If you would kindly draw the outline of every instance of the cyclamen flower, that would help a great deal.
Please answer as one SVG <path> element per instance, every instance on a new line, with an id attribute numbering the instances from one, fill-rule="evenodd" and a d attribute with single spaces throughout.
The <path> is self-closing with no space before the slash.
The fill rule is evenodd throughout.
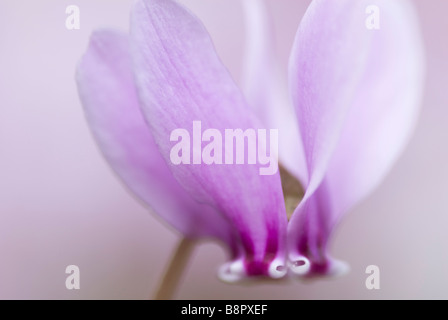
<path id="1" fill-rule="evenodd" d="M 106 159 L 125 184 L 156 213 L 188 238 L 213 237 L 227 244 L 231 253 L 231 260 L 221 268 L 219 274 L 223 280 L 233 281 L 252 276 L 283 277 L 288 271 L 305 276 L 333 274 L 341 271 L 340 265 L 328 255 L 327 248 L 331 233 L 344 214 L 379 185 L 405 146 L 417 118 L 423 75 L 422 49 L 417 22 L 410 4 L 405 0 L 313 0 L 299 27 L 291 53 L 289 68 L 289 86 L 292 106 L 287 95 L 282 96 L 275 72 L 270 28 L 262 3 L 256 0 L 244 0 L 248 14 L 249 44 L 246 67 L 247 81 L 246 95 L 237 87 L 216 53 L 209 35 L 199 20 L 185 8 L 171 0 L 138 0 L 133 8 L 129 35 L 113 31 L 98 31 L 93 34 L 87 51 L 77 69 L 77 84 L 89 125 Z M 279 128 L 279 162 L 303 185 L 305 193 L 288 222 L 280 174 L 259 175 L 259 164 L 225 165 L 173 165 L 170 160 L 170 133 L 177 128 L 189 128 L 197 120 L 201 120 L 203 129 L 250 128 Z M 365 25 L 367 7 L 373 4 L 381 9 L 381 29 L 369 30 Z"/>

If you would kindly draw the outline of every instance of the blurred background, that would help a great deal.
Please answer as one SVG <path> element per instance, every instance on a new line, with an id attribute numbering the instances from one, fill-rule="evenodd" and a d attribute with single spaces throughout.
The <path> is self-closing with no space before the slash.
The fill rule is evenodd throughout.
<path id="1" fill-rule="evenodd" d="M 87 127 L 77 93 L 74 77 L 75 67 L 86 48 L 92 30 L 105 27 L 127 30 L 132 0 L 2 0 L 0 4 L 0 299 L 146 299 L 151 297 L 180 237 L 138 202 L 122 186 L 101 156 Z M 448 299 L 448 37 L 448 2 L 441 0 L 414 1 L 419 15 L 427 54 L 427 80 L 421 116 L 413 139 L 382 185 L 366 200 L 352 210 L 337 230 L 331 245 L 332 255 L 350 263 L 352 272 L 341 278 L 304 283 L 299 281 L 275 284 L 231 285 L 220 282 L 216 276 L 216 270 L 227 258 L 225 250 L 214 242 L 202 242 L 196 249 L 176 297 L 182 299 Z M 244 40 L 244 23 L 240 0 L 182 0 L 203 21 L 212 36 L 219 54 L 236 81 L 240 83 Z M 278 56 L 285 72 L 289 53 L 296 30 L 309 1 L 303 0 L 267 0 L 274 19 Z M 69 31 L 65 26 L 67 5 L 78 5 L 81 11 L 81 29 Z M 81 273 L 81 290 L 67 290 L 65 268 L 72 264 L 79 266 Z M 373 263 L 381 270 L 381 290 L 367 290 L 365 268 Z"/>

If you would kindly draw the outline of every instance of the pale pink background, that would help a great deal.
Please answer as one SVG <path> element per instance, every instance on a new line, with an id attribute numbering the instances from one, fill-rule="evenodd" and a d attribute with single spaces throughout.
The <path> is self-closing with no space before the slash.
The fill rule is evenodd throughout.
<path id="1" fill-rule="evenodd" d="M 100 155 L 85 123 L 74 81 L 75 66 L 86 47 L 90 33 L 97 27 L 127 28 L 131 0 L 43 0 L 35 1 L 1 0 L 0 8 L 0 298 L 113 299 L 144 299 L 150 297 L 179 237 L 144 208 L 123 188 Z M 448 2 L 441 0 L 415 1 L 420 15 L 428 57 L 428 77 L 421 118 L 413 140 L 381 187 L 365 201 L 354 209 L 337 231 L 332 246 L 333 255 L 351 263 L 351 273 L 341 278 L 310 283 L 266 284 L 246 286 L 224 284 L 217 280 L 216 269 L 226 258 L 225 251 L 215 243 L 203 243 L 197 249 L 176 298 L 186 299 L 240 299 L 393 298 L 448 298 L 448 147 L 448 37 Z M 240 0 L 183 0 L 204 22 L 212 35 L 219 53 L 237 81 L 239 82 L 244 32 Z M 297 26 L 309 1 L 301 0 L 269 0 L 275 21 L 279 53 L 284 69 Z M 65 7 L 72 3 L 81 8 L 81 31 L 68 31 L 65 27 Z M 381 268 L 381 290 L 371 292 L 365 288 L 365 267 L 372 263 Z M 65 287 L 65 266 L 75 264 L 81 268 L 81 291 L 68 291 Z"/>

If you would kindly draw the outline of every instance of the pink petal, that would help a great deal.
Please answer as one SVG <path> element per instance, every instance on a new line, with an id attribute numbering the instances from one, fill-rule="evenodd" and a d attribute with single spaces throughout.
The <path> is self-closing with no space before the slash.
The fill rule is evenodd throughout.
<path id="1" fill-rule="evenodd" d="M 88 49 L 77 68 L 77 82 L 79 92 L 89 126 L 103 154 L 113 169 L 129 189 L 166 221 L 188 237 L 216 237 L 224 241 L 234 248 L 235 244 L 231 226 L 218 212 L 209 206 L 196 202 L 175 180 L 158 150 L 141 112 L 131 70 L 128 36 L 111 31 L 99 31 L 92 35 Z"/>
<path id="2" fill-rule="evenodd" d="M 283 78 L 278 65 L 275 49 L 274 32 L 271 19 L 264 0 L 244 0 L 243 5 L 246 18 L 246 52 L 244 62 L 244 92 L 248 103 L 267 128 L 279 128 L 279 161 L 298 179 L 304 183 L 307 179 L 307 171 L 303 149 L 294 109 L 291 102 L 287 88 L 286 73 Z"/>
<path id="3" fill-rule="evenodd" d="M 174 143 L 170 141 L 171 132 L 176 129 L 187 129 L 192 136 L 193 121 L 201 121 L 203 131 L 207 129 L 217 129 L 224 135 L 225 129 L 247 129 L 259 127 L 239 90 L 217 56 L 210 38 L 202 24 L 184 8 L 172 1 L 162 0 L 139 0 L 134 8 L 131 19 L 131 40 L 133 61 L 142 108 L 159 148 L 175 177 L 194 198 L 217 208 L 226 216 L 239 233 L 245 254 L 222 272 L 222 277 L 235 279 L 247 275 L 265 275 L 276 277 L 284 275 L 286 217 L 278 171 L 275 175 L 260 175 L 259 171 L 260 165 L 187 164 L 173 165 L 170 160 L 170 151 Z M 201 148 L 195 148 L 196 152 Z"/>
<path id="4" fill-rule="evenodd" d="M 290 84 L 303 138 L 309 174 L 309 180 L 305 197 L 295 212 L 289 226 L 288 237 L 291 248 L 290 260 L 306 262 L 304 266 L 296 268 L 297 273 L 334 273 L 340 271 L 326 252 L 329 237 L 334 227 L 344 214 L 379 185 L 405 147 L 417 119 L 422 90 L 423 70 L 422 46 L 417 21 L 411 6 L 407 0 L 389 1 L 385 0 L 369 1 L 350 0 L 330 1 L 319 0 L 312 2 L 299 28 L 292 53 L 290 67 Z M 377 5 L 380 10 L 380 30 L 369 30 L 365 27 L 366 9 L 370 5 Z"/>

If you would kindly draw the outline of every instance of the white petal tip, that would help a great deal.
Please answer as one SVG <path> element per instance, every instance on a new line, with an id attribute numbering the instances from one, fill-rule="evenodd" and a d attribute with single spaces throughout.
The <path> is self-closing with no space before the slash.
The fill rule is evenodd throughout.
<path id="1" fill-rule="evenodd" d="M 309 273 L 311 267 L 310 262 L 307 257 L 302 256 L 298 256 L 300 257 L 290 258 L 289 265 L 291 271 L 296 275 L 303 276 Z"/>
<path id="2" fill-rule="evenodd" d="M 229 283 L 234 283 L 240 281 L 245 278 L 245 271 L 243 261 L 239 260 L 236 261 L 230 262 L 229 262 L 221 266 L 218 271 L 218 276 L 221 281 Z"/>
<path id="3" fill-rule="evenodd" d="M 336 260 L 332 260 L 330 269 L 328 273 L 329 276 L 334 277 L 339 277 L 347 275 L 350 271 L 351 269 L 349 264 L 344 261 Z"/>
<path id="4" fill-rule="evenodd" d="M 287 274 L 288 270 L 288 268 L 282 260 L 275 260 L 270 264 L 268 272 L 270 277 L 274 279 L 278 279 L 283 277 Z"/>

